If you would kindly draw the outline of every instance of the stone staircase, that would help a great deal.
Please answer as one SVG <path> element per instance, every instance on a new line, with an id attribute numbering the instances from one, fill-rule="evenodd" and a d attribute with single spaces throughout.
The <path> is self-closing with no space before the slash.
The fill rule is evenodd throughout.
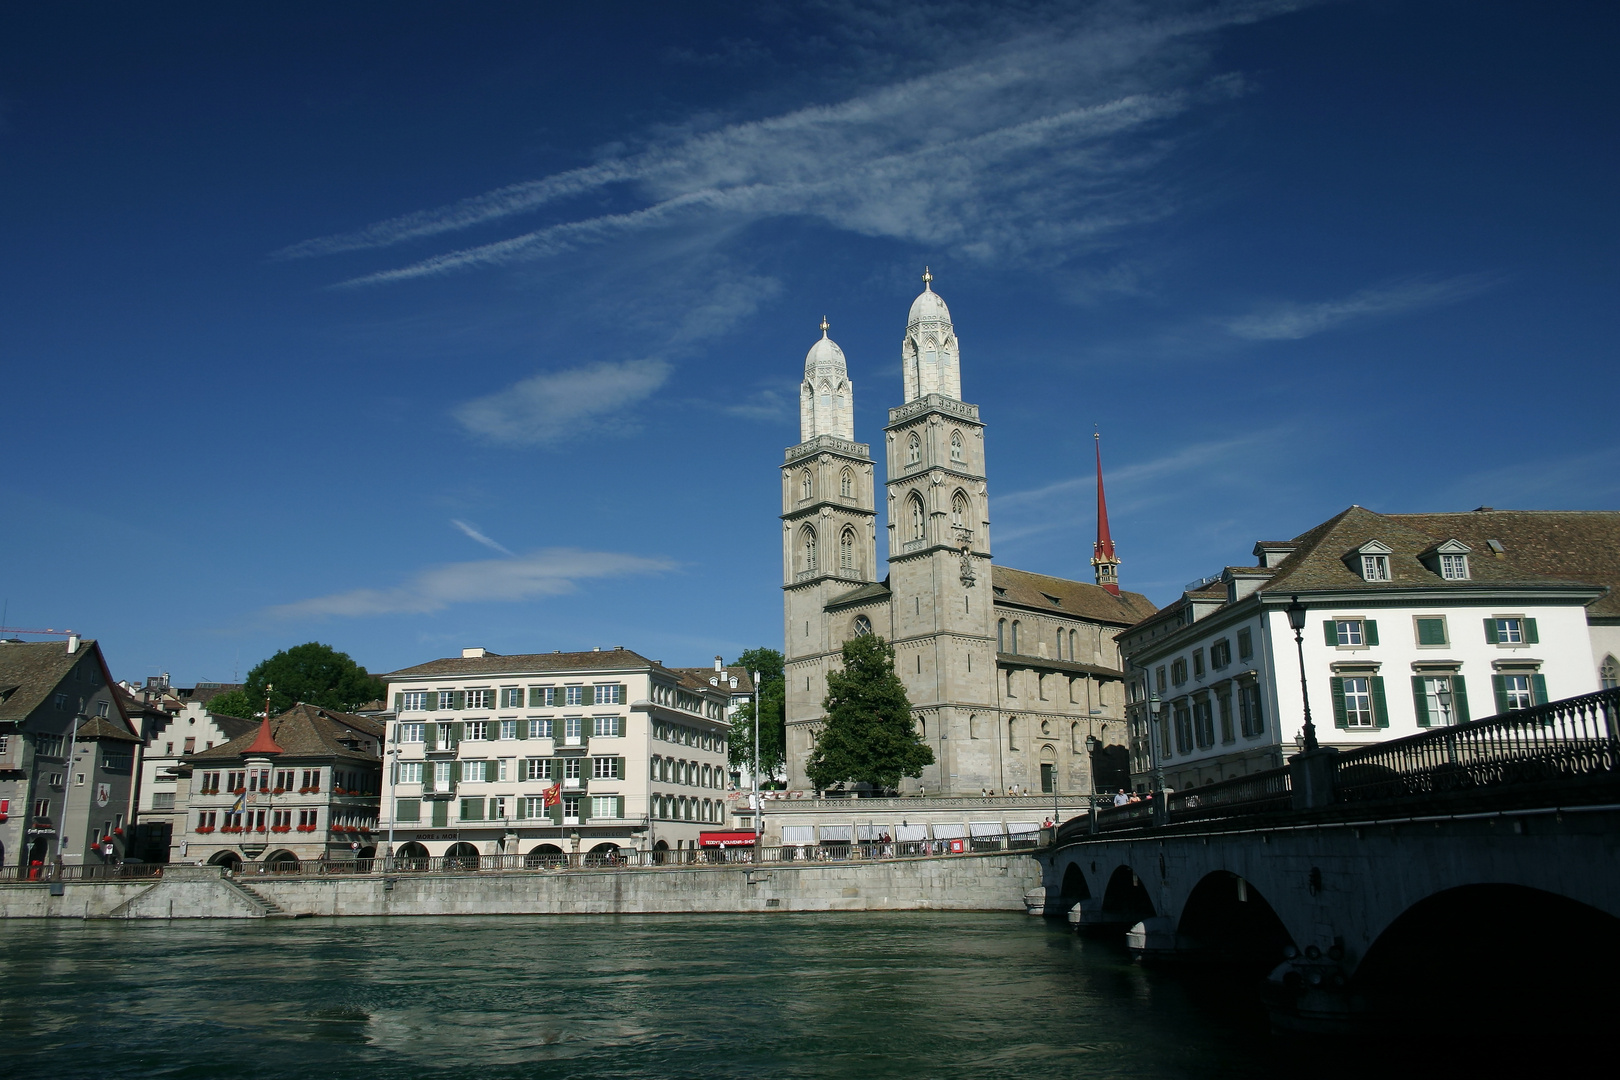
<path id="1" fill-rule="evenodd" d="M 277 903 L 241 881 L 226 876 L 221 879 L 225 885 L 240 894 L 251 903 L 261 909 L 264 918 L 295 918 L 300 916 L 288 912 L 281 907 Z"/>

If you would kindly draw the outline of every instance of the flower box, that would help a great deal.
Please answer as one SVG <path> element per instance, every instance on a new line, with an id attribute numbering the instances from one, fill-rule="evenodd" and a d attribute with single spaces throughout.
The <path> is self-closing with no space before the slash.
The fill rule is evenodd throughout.
<path id="1" fill-rule="evenodd" d="M 213 827 L 205 826 L 201 826 L 195 829 L 195 832 L 199 834 L 207 834 L 215 831 Z"/>
<path id="2" fill-rule="evenodd" d="M 309 786 L 299 787 L 298 792 L 301 794 L 310 794 L 312 790 Z"/>
<path id="3" fill-rule="evenodd" d="M 271 826 L 271 832 L 278 833 L 286 833 L 291 831 L 291 826 Z"/>
<path id="4" fill-rule="evenodd" d="M 280 795 L 284 793 L 286 789 L 279 787 L 275 787 L 271 793 L 275 795 Z"/>

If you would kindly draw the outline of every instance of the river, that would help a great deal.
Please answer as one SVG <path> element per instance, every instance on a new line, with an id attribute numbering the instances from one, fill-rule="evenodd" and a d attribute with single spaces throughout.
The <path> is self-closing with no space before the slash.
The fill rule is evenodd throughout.
<path id="1" fill-rule="evenodd" d="M 847 1077 L 1131 1078 L 1298 1075 L 1243 987 L 1140 967 L 1117 944 L 1080 940 L 1063 925 L 1015 914 L 847 913 L 807 915 L 488 917 L 145 923 L 12 921 L 0 941 L 0 1075 L 33 1077 L 472 1078 Z"/>

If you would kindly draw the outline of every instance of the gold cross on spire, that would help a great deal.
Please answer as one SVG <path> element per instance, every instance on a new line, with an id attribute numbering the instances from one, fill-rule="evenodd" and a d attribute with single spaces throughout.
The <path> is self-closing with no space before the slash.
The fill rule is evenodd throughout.
<path id="1" fill-rule="evenodd" d="M 925 290 L 930 289 L 930 284 L 933 279 L 933 277 L 928 266 L 925 266 L 925 270 L 923 275 L 922 280 L 925 285 Z"/>
<path id="2" fill-rule="evenodd" d="M 830 325 L 825 315 L 824 315 L 820 324 L 820 328 L 824 338 L 826 338 Z"/>

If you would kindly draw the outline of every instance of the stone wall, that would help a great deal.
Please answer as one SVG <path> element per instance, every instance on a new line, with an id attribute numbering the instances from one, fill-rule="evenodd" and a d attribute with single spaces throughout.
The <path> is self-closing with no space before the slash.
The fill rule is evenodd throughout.
<path id="1" fill-rule="evenodd" d="M 0 884 L 0 917 L 233 918 L 290 915 L 354 916 L 465 914 L 557 914 L 867 910 L 1023 910 L 1025 891 L 1041 887 L 1041 865 L 1024 853 L 799 866 L 658 868 L 551 872 L 402 873 L 390 876 L 250 878 L 239 885 L 223 877 L 218 867 L 170 867 L 159 883 L 67 883 L 64 898 L 49 898 L 46 884 Z"/>

